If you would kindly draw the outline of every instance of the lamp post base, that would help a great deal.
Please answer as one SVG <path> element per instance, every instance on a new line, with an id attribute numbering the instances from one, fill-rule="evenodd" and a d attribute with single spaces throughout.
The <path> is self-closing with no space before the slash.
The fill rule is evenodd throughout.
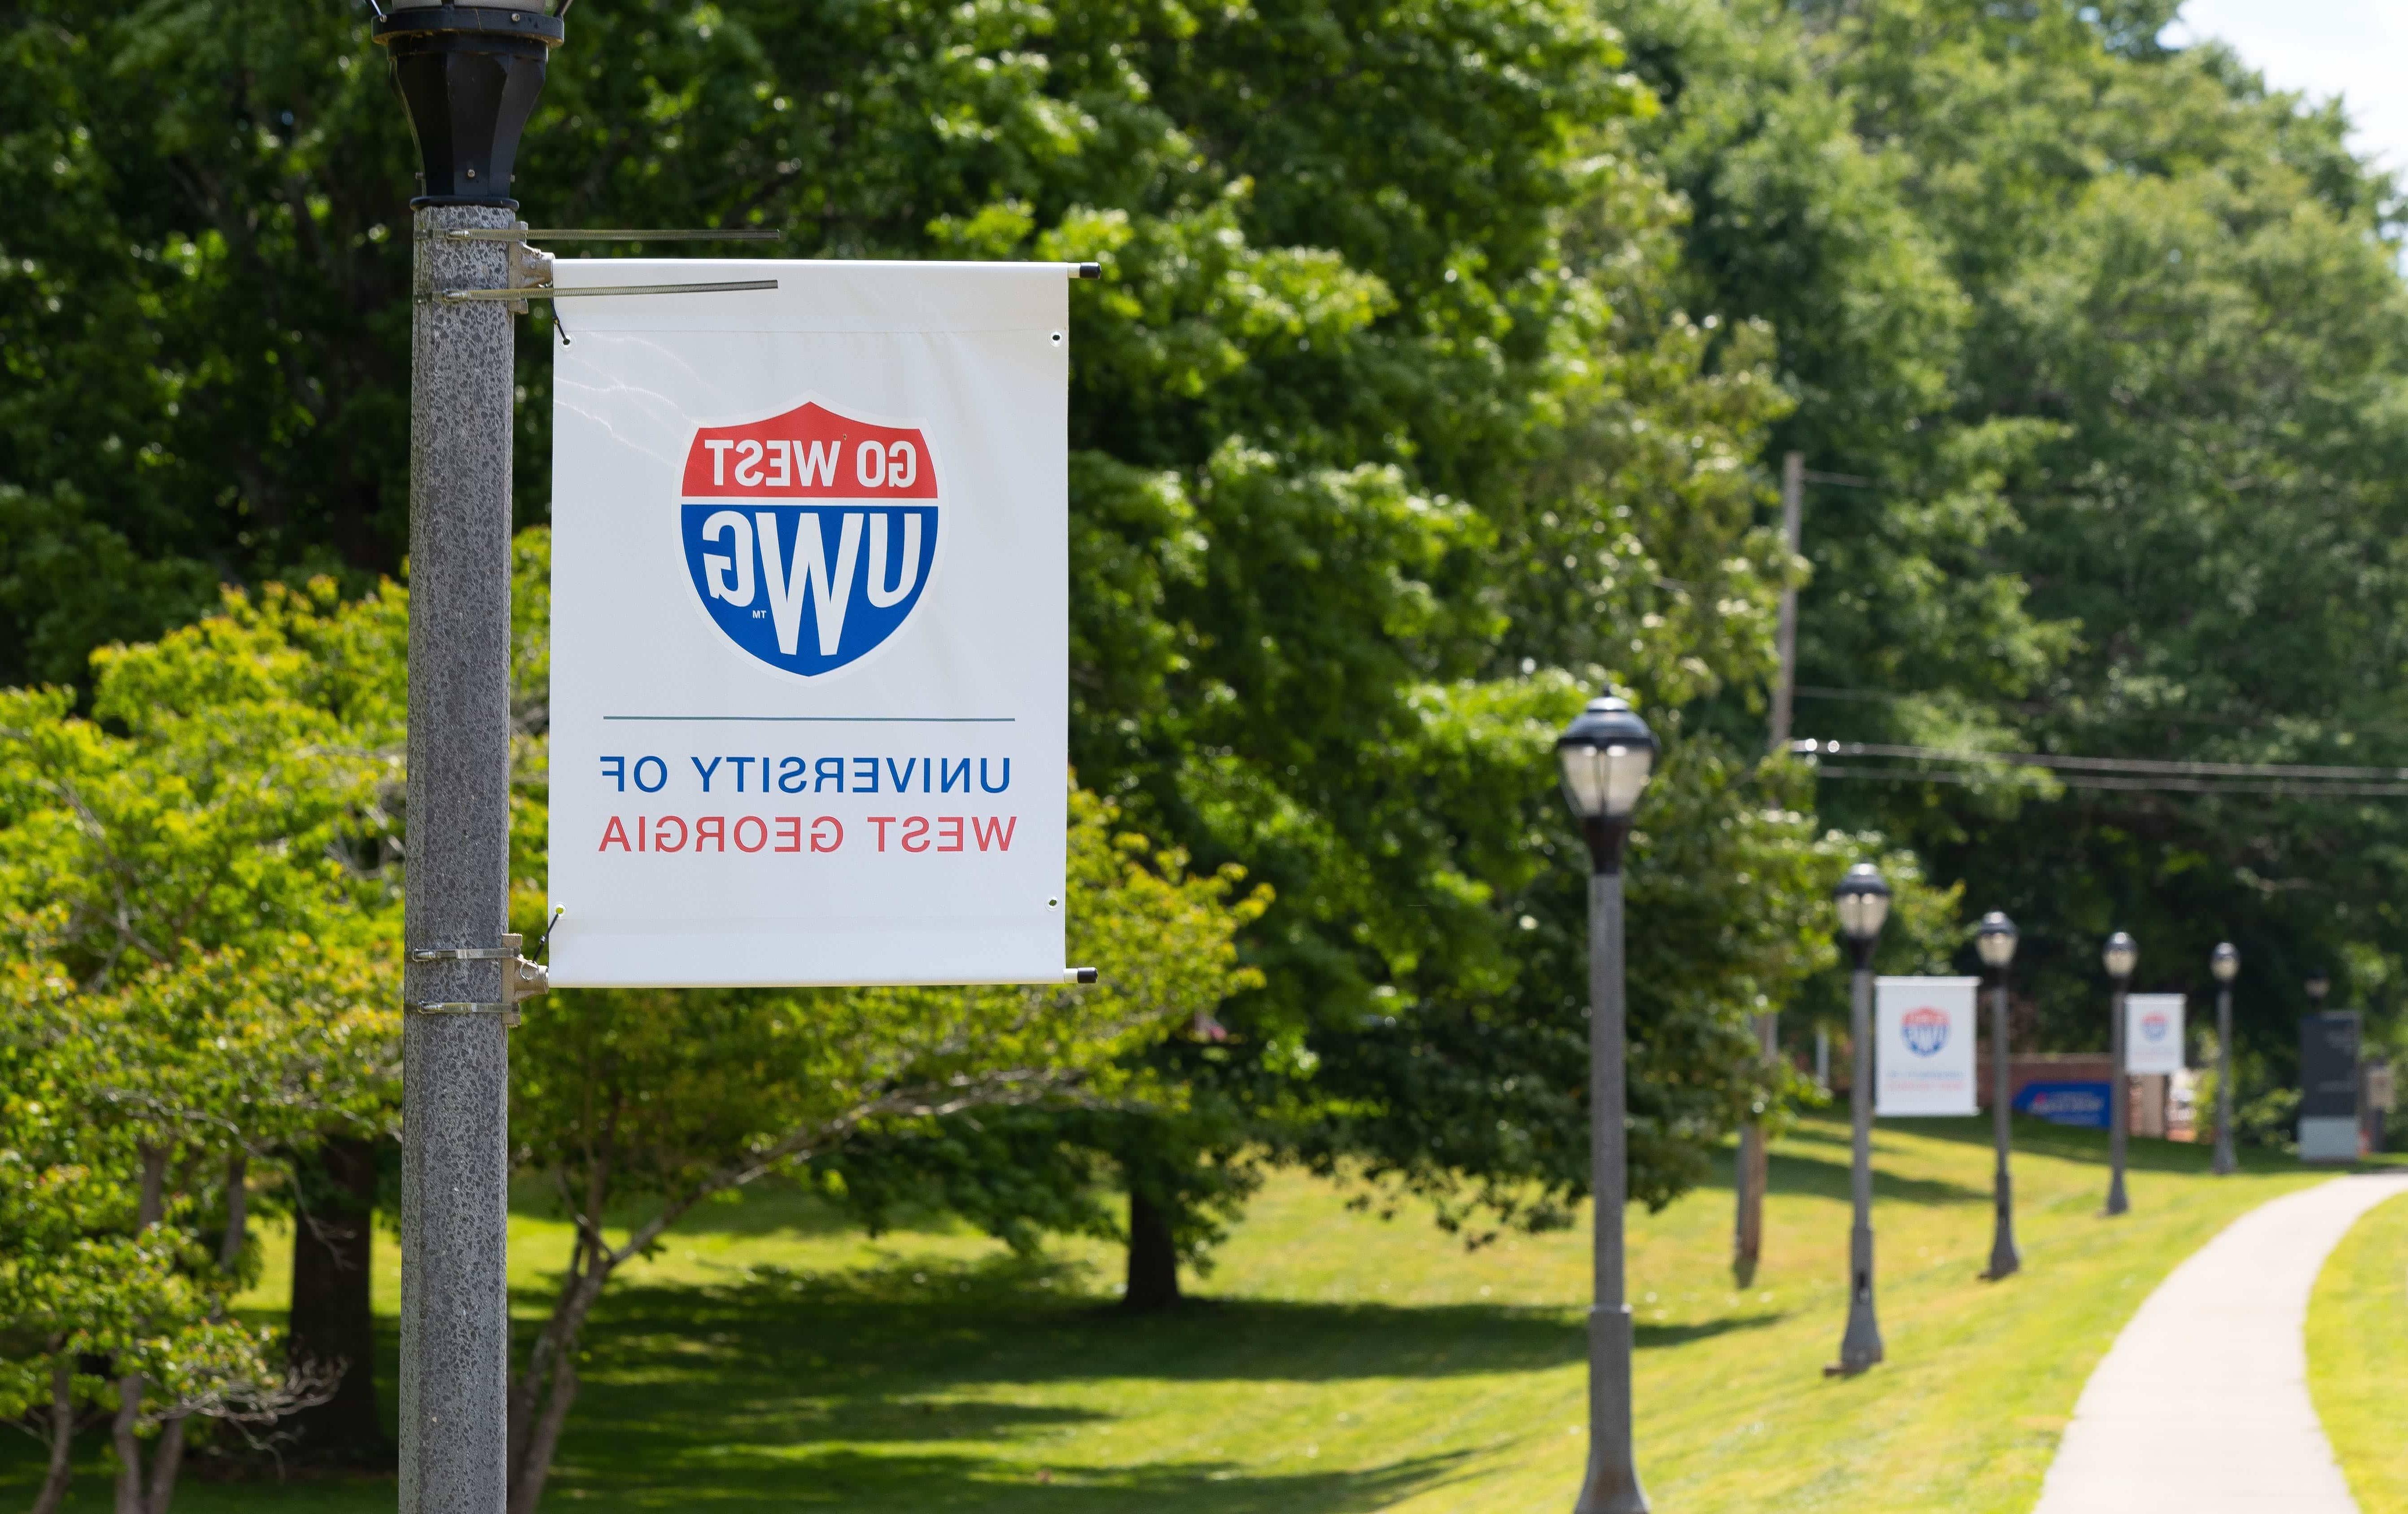
<path id="1" fill-rule="evenodd" d="M 1827 1369 L 1826 1376 L 1855 1376 L 1883 1363 L 1885 1352 L 1874 1312 L 1870 1283 L 1870 1263 L 1858 1273 L 1859 1279 L 1842 1338 L 1839 1363 Z M 1865 1250 L 1870 1251 L 1870 1235 L 1865 1237 Z"/>
<path id="2" fill-rule="evenodd" d="M 1593 1306 L 1589 1319 L 1591 1353 L 1589 1453 L 1583 1489 L 1575 1506 L 1575 1514 L 1648 1514 L 1649 1507 L 1636 1473 L 1631 1428 L 1633 1399 L 1630 1371 L 1635 1343 L 1634 1317 L 1627 1305 Z"/>

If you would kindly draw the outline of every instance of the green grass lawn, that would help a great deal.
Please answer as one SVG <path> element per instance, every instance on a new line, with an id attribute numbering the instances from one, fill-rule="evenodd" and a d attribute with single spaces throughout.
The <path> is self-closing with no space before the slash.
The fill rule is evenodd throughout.
<path id="1" fill-rule="evenodd" d="M 597 1319 L 587 1377 L 553 1483 L 552 1507 L 614 1510 L 1143 1510 L 1145 1514 L 1475 1514 L 1569 1507 L 1581 1476 L 1586 1246 L 1582 1233 L 1507 1240 L 1470 1254 L 1414 1215 L 1389 1223 L 1346 1210 L 1341 1192 L 1293 1175 L 1271 1182 L 1189 1307 L 1170 1317 L 1125 1320 L 1110 1308 L 1115 1254 L 1075 1244 L 1025 1265 L 977 1235 L 939 1225 L 869 1240 L 791 1195 L 714 1209 L 615 1287 Z M 2272 1160 L 2229 1180 L 2207 1177 L 2205 1149 L 2135 1141 L 2129 1217 L 2102 1220 L 2103 1139 L 2036 1125 L 2021 1128 L 2017 1178 L 2026 1272 L 2000 1285 L 1977 1279 L 1989 1244 L 1987 1136 L 1975 1120 L 1895 1124 L 1878 1132 L 1876 1226 L 1887 1364 L 1856 1380 L 1825 1380 L 1842 1330 L 1847 1209 L 1845 1126 L 1813 1119 L 1776 1147 L 1765 1263 L 1754 1289 L 1736 1291 L 1727 1270 L 1728 1178 L 1631 1226 L 1641 1470 L 1658 1514 L 1787 1509 L 2027 1511 L 2085 1377 L 2142 1297 L 2177 1262 L 2244 1208 L 2315 1177 Z M 194 1511 L 391 1508 L 391 1482 L 189 1486 L 178 1507 Z M 532 1214 L 515 1221 L 513 1259 L 525 1320 L 537 1317 L 543 1270 L 565 1257 L 566 1229 Z M 34 1446 L 25 1440 L 0 1463 L 0 1502 L 31 1493 Z M 97 1443 L 76 1507 L 107 1507 Z M 394 1300 L 393 1248 L 380 1238 L 380 1305 Z M 272 1305 L 281 1285 L 274 1265 L 254 1303 Z"/>
<path id="2" fill-rule="evenodd" d="M 2312 1295 L 2307 1334 L 2310 1388 L 2315 1406 L 2363 1514 L 2408 1514 L 2408 1448 L 2403 1448 L 2398 1422 L 2398 1400 L 2403 1383 L 2408 1383 L 2408 1195 L 2387 1201 L 2362 1217 L 2328 1261 Z"/>

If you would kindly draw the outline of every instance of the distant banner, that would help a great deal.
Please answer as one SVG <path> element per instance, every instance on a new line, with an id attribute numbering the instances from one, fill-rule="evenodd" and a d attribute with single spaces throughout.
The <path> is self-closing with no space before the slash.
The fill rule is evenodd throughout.
<path id="1" fill-rule="evenodd" d="M 2106 1082 L 2058 1081 L 2028 1083 L 2014 1096 L 2013 1108 L 2018 1113 L 2029 1115 L 2054 1124 L 2104 1130 L 2110 1127 L 2109 1112 L 2112 1085 Z"/>
<path id="2" fill-rule="evenodd" d="M 1959 1116 L 1975 1114 L 1976 978 L 1965 977 L 1883 977 L 1876 980 L 1876 1112 L 1881 1117 Z"/>
<path id="3" fill-rule="evenodd" d="M 2179 994 L 2130 994 L 2126 998 L 2127 1024 L 2126 1042 L 2127 1072 L 2131 1074 L 2171 1074 L 2184 1070 L 2185 997 Z"/>

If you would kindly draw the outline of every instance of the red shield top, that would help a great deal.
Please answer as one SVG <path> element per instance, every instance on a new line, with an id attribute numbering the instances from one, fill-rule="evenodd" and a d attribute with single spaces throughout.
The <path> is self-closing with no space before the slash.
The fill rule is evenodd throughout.
<path id="1" fill-rule="evenodd" d="M 937 481 L 923 434 L 918 428 L 883 426 L 848 419 L 811 401 L 785 413 L 744 425 L 699 428 L 689 451 L 682 484 L 685 498 L 937 498 Z"/>

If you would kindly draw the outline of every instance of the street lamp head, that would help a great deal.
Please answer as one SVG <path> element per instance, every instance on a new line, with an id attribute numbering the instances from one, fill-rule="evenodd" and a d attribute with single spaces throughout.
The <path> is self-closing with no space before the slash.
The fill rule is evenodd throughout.
<path id="1" fill-rule="evenodd" d="M 1590 850 L 1593 874 L 1618 874 L 1623 843 L 1634 810 L 1649 780 L 1658 747 L 1654 733 L 1624 699 L 1608 697 L 1592 700 L 1557 738 L 1556 748 L 1562 794 L 1580 823 Z"/>
<path id="2" fill-rule="evenodd" d="M 1842 936 L 1859 950 L 1870 947 L 1885 926 L 1893 892 L 1876 867 L 1869 862 L 1853 865 L 1835 888 L 1834 902 Z"/>
<path id="3" fill-rule="evenodd" d="M 2309 999 L 2319 1007 L 2330 989 L 2330 978 L 2324 969 L 2312 969 L 2305 985 Z"/>
<path id="4" fill-rule="evenodd" d="M 511 186 L 519 140 L 543 87 L 550 51 L 564 40 L 564 22 L 542 7 L 474 0 L 454 4 L 395 0 L 372 24 L 372 39 L 387 50 L 394 81 L 405 104 L 421 158 L 421 204 L 515 205 Z"/>
<path id="5" fill-rule="evenodd" d="M 2017 930 L 2011 918 L 2001 912 L 1991 911 L 1983 917 L 1976 931 L 1976 946 L 1981 962 L 1989 969 L 2002 971 L 2012 963 L 2018 942 Z"/>
<path id="6" fill-rule="evenodd" d="M 2137 945 L 2130 934 L 2118 930 L 2108 939 L 2102 952 L 2102 961 L 2108 975 L 2119 984 L 2130 978 L 2137 962 Z"/>
<path id="7" fill-rule="evenodd" d="M 2219 944 L 2212 952 L 2211 970 L 2215 980 L 2222 984 L 2229 984 L 2235 980 L 2240 967 L 2240 955 L 2236 947 L 2229 942 Z"/>
<path id="8" fill-rule="evenodd" d="M 1584 821 L 1620 822 L 1628 819 L 1651 776 L 1659 745 L 1648 726 L 1622 699 L 1609 697 L 1593 699 L 1559 736 L 1555 746 L 1564 797 L 1576 816 Z"/>

